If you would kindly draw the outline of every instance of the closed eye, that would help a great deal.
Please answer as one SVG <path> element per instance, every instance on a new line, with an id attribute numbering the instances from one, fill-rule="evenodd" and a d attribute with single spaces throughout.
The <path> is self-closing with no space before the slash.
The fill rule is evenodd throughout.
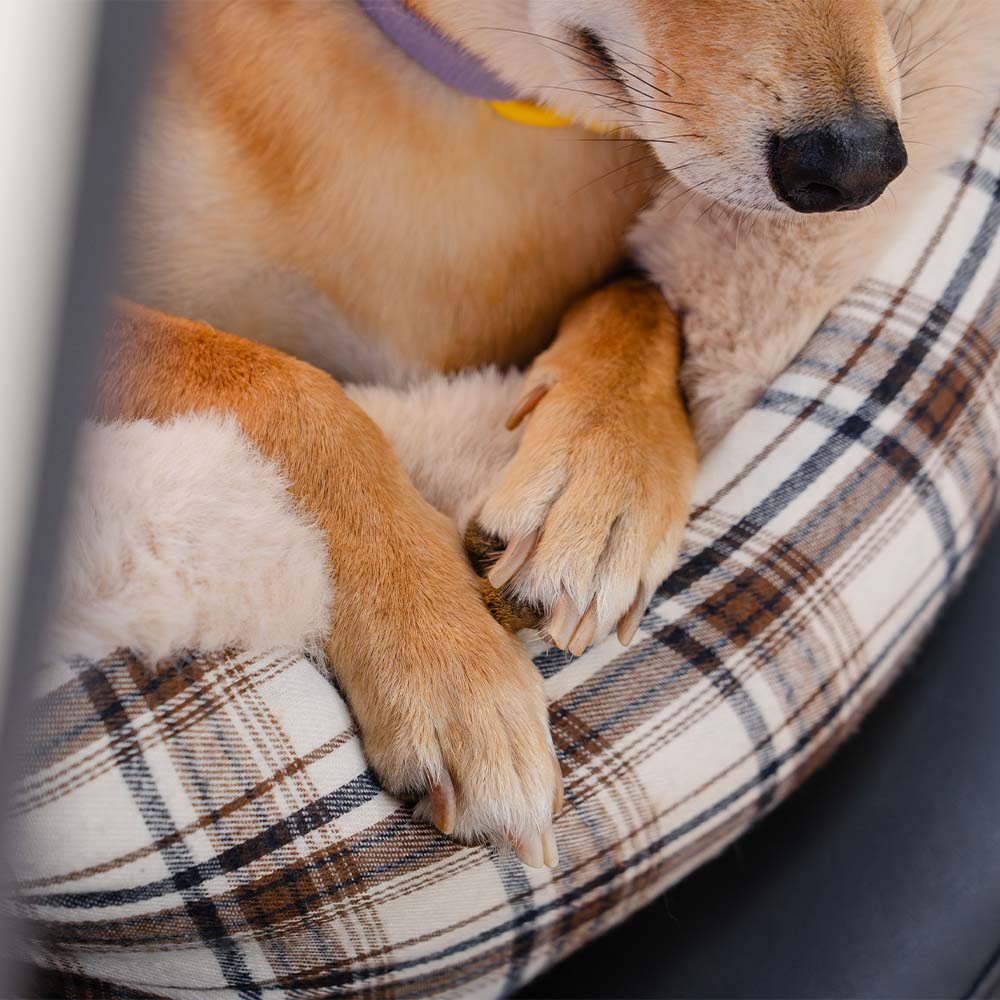
<path id="1" fill-rule="evenodd" d="M 575 32 L 579 46 L 599 65 L 607 78 L 613 81 L 623 88 L 625 87 L 625 81 L 619 68 L 607 47 L 598 35 L 589 28 L 576 28 Z"/>

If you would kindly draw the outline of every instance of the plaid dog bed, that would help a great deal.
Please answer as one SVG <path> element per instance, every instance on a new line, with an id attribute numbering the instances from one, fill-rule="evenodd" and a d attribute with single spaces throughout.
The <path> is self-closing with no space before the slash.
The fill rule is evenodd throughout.
<path id="1" fill-rule="evenodd" d="M 501 996 L 619 921 L 722 848 L 797 786 L 841 743 L 892 680 L 967 570 L 995 511 L 1000 447 L 1000 135 L 995 119 L 969 161 L 940 176 L 928 205 L 872 276 L 832 315 L 805 351 L 705 464 L 680 568 L 660 591 L 632 649 L 607 642 L 576 661 L 555 650 L 539 657 L 566 784 L 566 804 L 556 823 L 562 858 L 558 871 L 525 870 L 515 859 L 450 843 L 381 791 L 366 764 L 348 712 L 333 686 L 295 649 L 251 657 L 234 650 L 179 659 L 155 676 L 126 652 L 98 662 L 61 662 L 47 669 L 35 714 L 27 771 L 14 804 L 22 834 L 17 902 L 34 965 L 46 971 L 45 991 L 84 995 L 192 997 Z"/>

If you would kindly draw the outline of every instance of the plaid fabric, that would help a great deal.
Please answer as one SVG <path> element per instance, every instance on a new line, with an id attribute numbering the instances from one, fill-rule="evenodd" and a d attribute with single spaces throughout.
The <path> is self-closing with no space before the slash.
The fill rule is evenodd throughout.
<path id="1" fill-rule="evenodd" d="M 532 871 L 489 850 L 461 848 L 422 824 L 377 786 L 337 690 L 295 650 L 254 657 L 232 652 L 183 658 L 155 677 L 125 652 L 97 663 L 57 663 L 44 674 L 27 769 L 15 806 L 22 833 L 17 908 L 26 922 L 32 962 L 50 971 L 45 988 L 80 995 L 195 997 L 501 996 L 599 934 L 729 843 L 807 777 L 843 740 L 893 678 L 964 575 L 994 514 L 1000 435 L 1000 134 L 994 121 L 970 160 L 940 177 L 924 211 L 874 274 L 831 317 L 806 350 L 706 463 L 680 566 L 644 618 L 639 642 L 626 652 L 609 642 L 574 661 L 556 650 L 539 657 L 568 795 L 556 826 L 563 860 L 556 872 Z"/>

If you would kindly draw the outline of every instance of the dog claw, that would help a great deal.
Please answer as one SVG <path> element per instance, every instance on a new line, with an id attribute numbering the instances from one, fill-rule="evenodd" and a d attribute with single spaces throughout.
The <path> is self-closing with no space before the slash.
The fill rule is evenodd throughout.
<path id="1" fill-rule="evenodd" d="M 587 648 L 595 635 L 597 624 L 596 598 L 591 601 L 587 610 L 580 621 L 571 638 L 568 645 L 568 651 L 575 656 L 580 656 Z"/>
<path id="2" fill-rule="evenodd" d="M 556 790 L 554 795 L 553 808 L 553 815 L 557 814 L 562 810 L 564 803 L 564 789 L 562 772 L 557 758 L 553 754 L 552 761 L 553 769 L 556 780 Z"/>
<path id="3" fill-rule="evenodd" d="M 549 390 L 549 386 L 542 384 L 534 387 L 523 396 L 517 404 L 506 422 L 506 429 L 512 431 L 517 428 L 527 415 L 531 413 Z"/>
<path id="4" fill-rule="evenodd" d="M 438 780 L 430 782 L 429 789 L 431 801 L 433 823 L 443 834 L 450 835 L 454 832 L 456 817 L 456 801 L 454 787 L 448 772 L 444 771 Z"/>
<path id="5" fill-rule="evenodd" d="M 554 606 L 548 627 L 549 634 L 554 644 L 559 648 L 565 650 L 573 636 L 581 620 L 581 613 L 567 593 L 564 587 Z"/>
<path id="6" fill-rule="evenodd" d="M 523 565 L 529 556 L 538 538 L 540 532 L 536 529 L 526 534 L 518 535 L 513 537 L 500 557 L 488 574 L 489 583 L 495 588 L 499 588 L 505 585 L 517 572 Z"/>
<path id="7" fill-rule="evenodd" d="M 514 845 L 515 853 L 524 865 L 534 868 L 541 868 L 545 866 L 545 854 L 542 840 L 538 835 L 530 834 L 526 838 L 517 840 Z"/>
<path id="8" fill-rule="evenodd" d="M 554 868 L 558 867 L 559 861 L 559 855 L 553 828 L 550 826 L 542 836 L 543 858 L 545 865 L 550 868 Z"/>
<path id="9" fill-rule="evenodd" d="M 629 646 L 639 627 L 644 612 L 648 604 L 648 591 L 645 583 L 640 583 L 633 601 L 627 612 L 620 620 L 617 627 L 617 635 L 620 643 L 624 646 Z"/>

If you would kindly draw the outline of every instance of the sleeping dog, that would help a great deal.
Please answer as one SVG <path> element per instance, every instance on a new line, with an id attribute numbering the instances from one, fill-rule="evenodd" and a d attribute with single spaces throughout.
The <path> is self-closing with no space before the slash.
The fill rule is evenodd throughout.
<path id="1" fill-rule="evenodd" d="M 147 308 L 126 306 L 112 336 L 99 405 L 103 418 L 164 420 L 182 411 L 228 410 L 258 451 L 278 464 L 299 503 L 325 534 L 334 591 L 325 655 L 355 714 L 371 764 L 389 789 L 421 798 L 421 808 L 445 834 L 511 844 L 527 865 L 556 864 L 552 819 L 562 795 L 539 675 L 509 626 L 538 622 L 552 643 L 577 655 L 613 631 L 626 645 L 676 556 L 697 462 L 781 370 L 920 200 L 920 190 L 989 108 L 998 67 L 996 0 L 352 0 L 196 1 L 175 4 L 135 175 L 128 221 L 127 295 Z M 487 583 L 469 566 L 456 522 L 482 560 Z M 504 371 L 440 377 L 492 364 Z"/>

